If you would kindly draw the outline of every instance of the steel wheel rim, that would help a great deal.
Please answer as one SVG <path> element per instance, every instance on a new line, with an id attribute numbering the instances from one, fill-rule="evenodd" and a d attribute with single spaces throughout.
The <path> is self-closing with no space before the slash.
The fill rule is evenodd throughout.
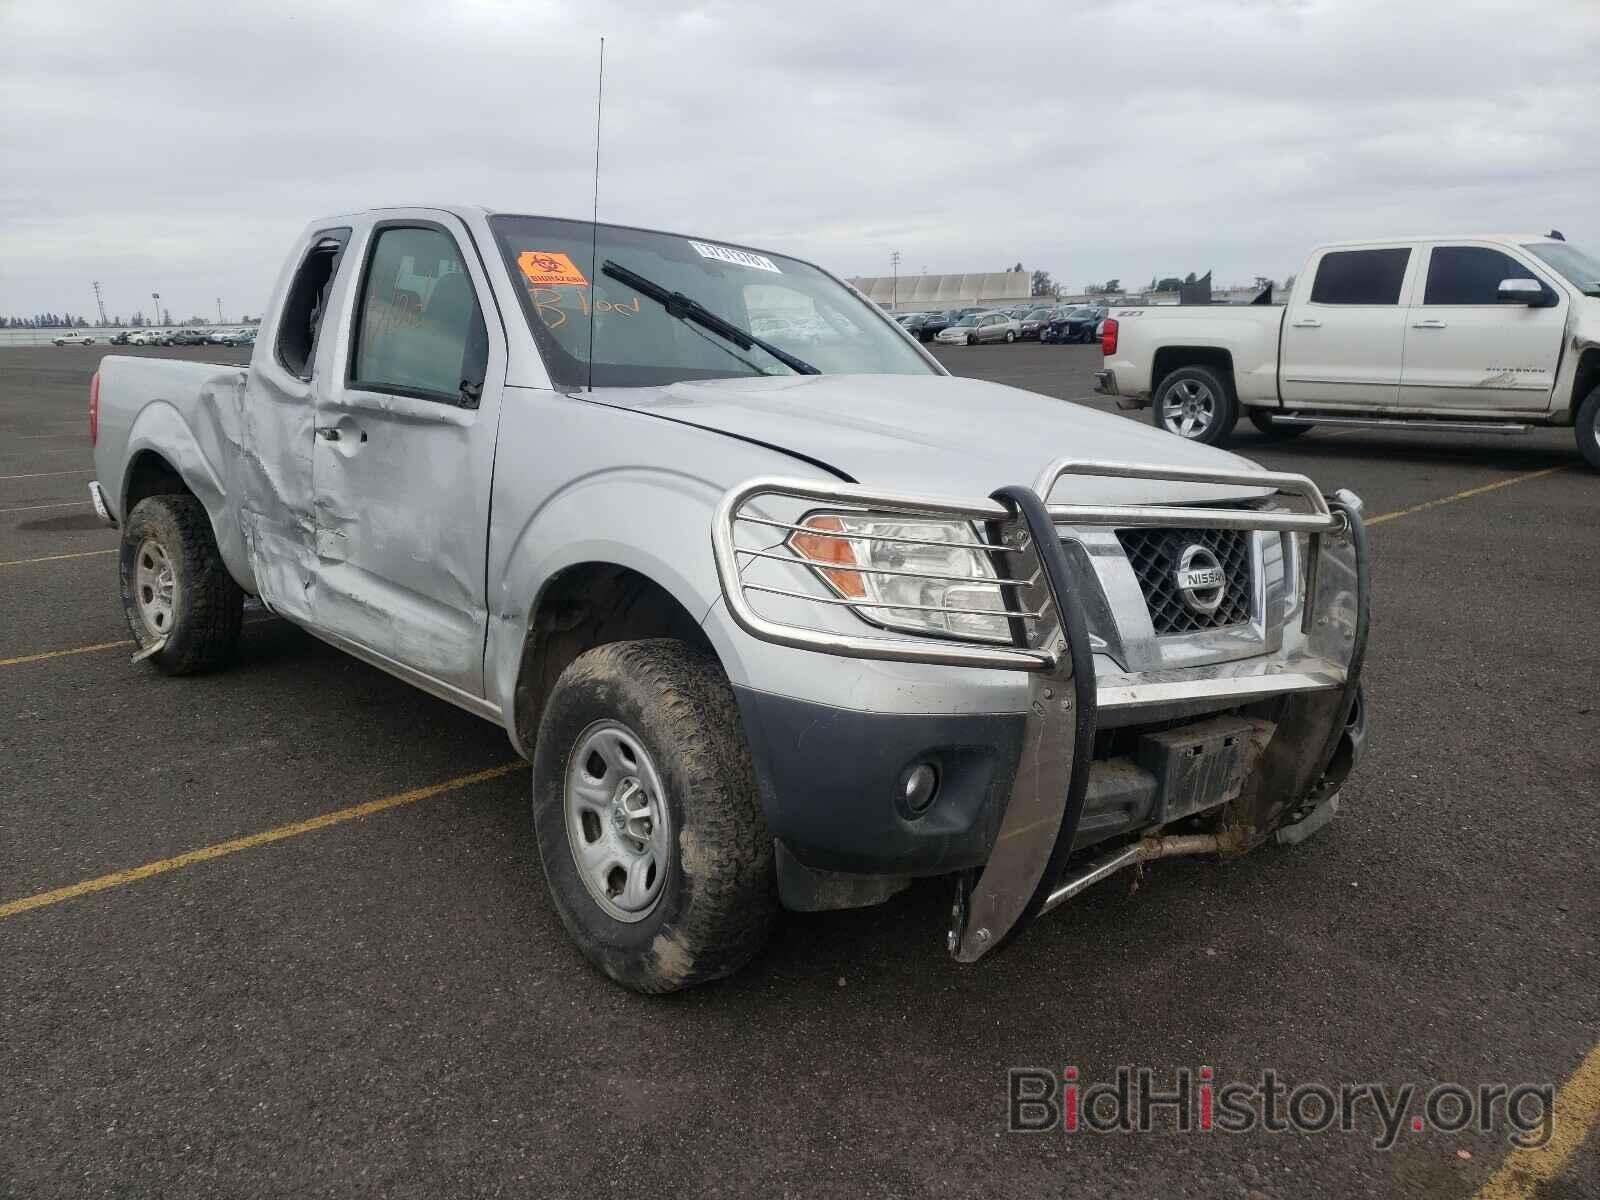
<path id="1" fill-rule="evenodd" d="M 660 901 L 669 867 L 673 834 L 660 773 L 639 737 L 620 721 L 605 720 L 593 723 L 582 732 L 569 756 L 565 780 L 564 812 L 569 844 L 577 873 L 597 905 L 614 920 L 631 923 L 647 918 Z"/>
<path id="2" fill-rule="evenodd" d="M 1209 386 L 1199 380 L 1185 379 L 1174 384 L 1166 390 L 1163 399 L 1163 421 L 1168 430 L 1188 439 L 1203 436 L 1210 428 L 1215 418 L 1216 398 Z"/>
<path id="3" fill-rule="evenodd" d="M 135 604 L 146 630 L 154 639 L 171 636 L 179 595 L 179 585 L 173 564 L 163 545 L 154 538 L 147 538 L 139 546 L 135 555 L 134 588 Z"/>

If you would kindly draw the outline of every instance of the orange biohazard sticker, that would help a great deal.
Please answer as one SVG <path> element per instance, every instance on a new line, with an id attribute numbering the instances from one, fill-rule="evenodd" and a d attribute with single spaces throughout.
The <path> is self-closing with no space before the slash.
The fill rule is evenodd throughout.
<path id="1" fill-rule="evenodd" d="M 517 261 L 526 278 L 533 284 L 544 286 L 574 285 L 587 286 L 588 282 L 580 270 L 566 254 L 556 252 L 528 251 L 520 254 Z"/>

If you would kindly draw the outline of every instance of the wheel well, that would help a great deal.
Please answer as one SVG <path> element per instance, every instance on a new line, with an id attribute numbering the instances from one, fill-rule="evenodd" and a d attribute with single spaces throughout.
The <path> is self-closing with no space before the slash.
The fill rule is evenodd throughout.
<path id="1" fill-rule="evenodd" d="M 189 495 L 193 494 L 177 471 L 155 451 L 145 450 L 137 453 L 128 470 L 123 500 L 122 520 L 126 520 L 134 507 L 145 498 L 156 495 L 178 494 Z"/>
<path id="2" fill-rule="evenodd" d="M 1158 391 L 1164 378 L 1173 371 L 1186 366 L 1207 366 L 1219 371 L 1225 383 L 1236 392 L 1231 353 L 1225 349 L 1209 347 L 1162 347 L 1156 351 L 1153 362 L 1151 390 L 1152 396 Z"/>
<path id="3" fill-rule="evenodd" d="M 1575 421 L 1578 409 L 1594 388 L 1600 385 L 1600 349 L 1592 347 L 1583 351 L 1577 366 L 1570 406 L 1570 411 Z"/>
<path id="4" fill-rule="evenodd" d="M 640 638 L 669 637 L 693 644 L 715 657 L 715 652 L 703 629 L 686 608 L 662 586 L 633 569 L 605 563 L 587 563 L 568 567 L 543 588 L 525 639 L 514 697 L 516 733 L 524 750 L 531 752 L 547 695 L 564 669 L 579 655 L 599 645 Z"/>

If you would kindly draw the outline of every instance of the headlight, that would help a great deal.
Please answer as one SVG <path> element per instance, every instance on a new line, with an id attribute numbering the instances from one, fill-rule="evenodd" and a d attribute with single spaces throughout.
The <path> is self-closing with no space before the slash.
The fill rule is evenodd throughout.
<path id="1" fill-rule="evenodd" d="M 996 578 L 990 552 L 969 548 L 981 540 L 970 524 L 848 514 L 813 514 L 801 522 L 806 530 L 793 532 L 786 542 L 841 598 L 863 602 L 855 609 L 863 618 L 882 626 L 919 633 L 1005 643 L 1012 641 L 1008 619 L 999 614 L 1006 606 Z"/>

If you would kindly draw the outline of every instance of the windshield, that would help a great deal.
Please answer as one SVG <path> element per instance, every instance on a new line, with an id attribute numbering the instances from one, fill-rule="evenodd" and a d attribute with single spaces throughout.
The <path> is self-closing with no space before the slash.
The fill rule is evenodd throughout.
<path id="1" fill-rule="evenodd" d="M 971 326 L 976 324 L 977 319 L 975 315 L 968 314 L 962 318 L 956 323 L 961 326 Z"/>
<path id="2" fill-rule="evenodd" d="M 489 219 L 512 278 L 520 283 L 526 319 L 556 386 L 575 389 L 588 384 L 591 335 L 594 386 L 646 387 L 687 380 L 796 374 L 796 370 L 757 345 L 744 349 L 702 326 L 672 316 L 665 307 L 603 273 L 596 280 L 590 264 L 611 262 L 670 291 L 683 294 L 726 322 L 753 333 L 824 373 L 935 374 L 936 370 L 882 314 L 818 268 L 792 258 L 655 232 L 554 218 L 501 215 Z"/>
<path id="3" fill-rule="evenodd" d="M 1027 314 L 1027 319 L 1032 320 L 1038 320 L 1047 318 L 1050 314 L 1050 310 L 1045 308 L 1039 308 L 1033 310 Z"/>
<path id="4" fill-rule="evenodd" d="M 1524 247 L 1588 295 L 1600 296 L 1600 262 L 1572 245 L 1560 242 L 1524 244 Z"/>

